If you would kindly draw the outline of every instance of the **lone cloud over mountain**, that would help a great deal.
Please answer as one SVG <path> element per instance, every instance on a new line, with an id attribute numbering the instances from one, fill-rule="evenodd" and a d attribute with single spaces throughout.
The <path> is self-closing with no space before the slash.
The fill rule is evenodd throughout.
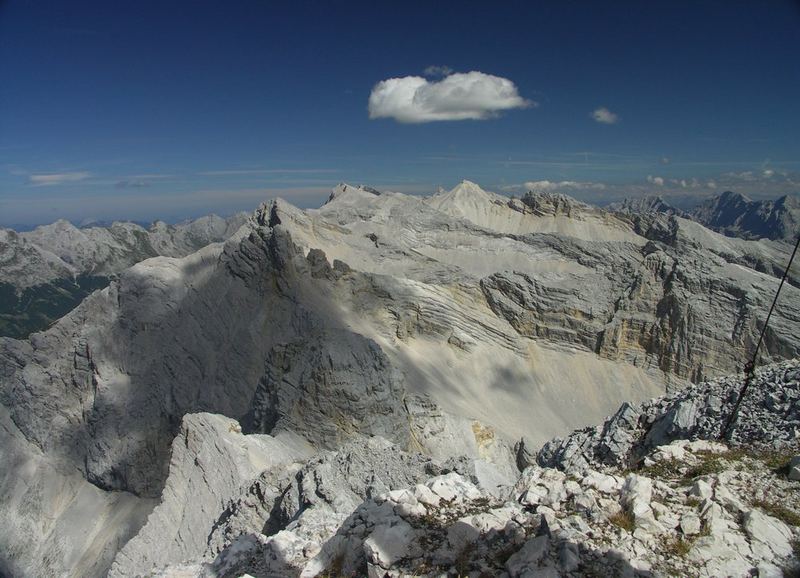
<path id="1" fill-rule="evenodd" d="M 437 81 L 430 81 L 422 77 L 412 76 L 383 80 L 374 86 L 369 97 L 369 115 L 371 119 L 390 118 L 402 123 L 422 123 L 438 121 L 483 120 L 495 117 L 502 111 L 538 106 L 535 102 L 522 98 L 513 82 L 507 79 L 475 71 L 467 73 L 452 73 Z"/>

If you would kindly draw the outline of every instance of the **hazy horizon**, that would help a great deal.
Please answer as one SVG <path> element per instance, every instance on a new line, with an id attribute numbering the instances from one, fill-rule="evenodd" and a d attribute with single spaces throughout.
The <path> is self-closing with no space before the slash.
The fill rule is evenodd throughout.
<path id="1" fill-rule="evenodd" d="M 100 218 L 80 215 L 70 218 L 67 214 L 48 220 L 38 221 L 0 222 L 0 228 L 6 228 L 21 232 L 35 229 L 37 227 L 51 224 L 59 220 L 65 220 L 78 227 L 107 226 L 114 222 L 133 222 L 146 228 L 158 220 L 170 224 L 176 224 L 212 215 L 227 218 L 242 212 L 249 213 L 255 211 L 260 204 L 276 198 L 287 199 L 285 195 L 276 194 L 262 197 L 253 197 L 253 204 L 245 205 L 243 200 L 241 207 L 228 210 L 216 210 L 212 207 L 207 211 L 200 210 L 193 213 L 151 214 L 147 212 L 141 213 L 142 217 L 136 217 L 136 211 L 128 211 L 118 217 Z M 645 191 L 638 194 L 633 190 L 628 196 L 621 191 L 619 196 L 606 197 L 599 200 L 588 197 L 580 192 L 571 196 L 577 200 L 603 208 L 621 200 L 646 196 L 660 196 L 669 204 L 678 209 L 687 210 L 700 204 L 706 200 L 725 192 L 739 192 L 723 190 L 704 194 L 678 192 L 671 194 L 660 192 L 652 193 Z M 305 196 L 301 202 L 295 204 L 300 208 L 318 208 L 326 202 L 333 187 Z M 486 187 L 481 188 L 509 197 L 520 197 L 525 192 L 496 190 Z M 774 200 L 787 195 L 769 196 L 757 196 L 743 195 L 753 200 Z M 413 192 L 407 191 L 406 194 L 424 196 L 435 194 L 436 191 Z M 567 194 L 555 189 L 542 189 L 538 192 L 549 192 Z M 346 183 L 355 186 L 372 186 L 367 183 Z M 403 192 L 384 189 L 380 192 Z M 789 192 L 788 196 L 800 196 Z"/>
<path id="2" fill-rule="evenodd" d="M 519 194 L 529 189 L 558 191 L 598 205 L 626 197 L 656 194 L 675 199 L 699 198 L 730 190 L 758 199 L 800 193 L 800 114 L 800 77 L 794 72 L 800 56 L 800 9 L 797 2 L 559 3 L 510 3 L 500 6 L 407 4 L 402 7 L 308 2 L 282 6 L 250 0 L 227 6 L 207 1 L 116 5 L 90 0 L 70 4 L 16 1 L 0 3 L 0 69 L 11 82 L 0 84 L 0 225 L 39 224 L 58 220 L 167 220 L 251 210 L 266 198 L 280 196 L 301 207 L 319 206 L 335 183 L 346 182 L 413 194 L 430 193 L 468 179 L 496 192 Z"/>

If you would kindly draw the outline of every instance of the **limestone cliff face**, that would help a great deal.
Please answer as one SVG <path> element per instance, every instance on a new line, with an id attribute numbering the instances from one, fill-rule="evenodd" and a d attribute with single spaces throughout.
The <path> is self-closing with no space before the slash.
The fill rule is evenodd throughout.
<path id="1" fill-rule="evenodd" d="M 173 511 L 170 478 L 204 480 L 215 489 L 206 494 L 216 508 L 226 500 L 251 503 L 235 492 L 254 486 L 249 454 L 231 458 L 238 475 L 211 479 L 181 473 L 195 457 L 176 461 L 185 414 L 209 412 L 240 422 L 247 433 L 296 436 L 315 451 L 334 450 L 351 441 L 377 435 L 400 448 L 420 450 L 442 462 L 453 454 L 508 463 L 510 443 L 524 437 L 528 447 L 598 420 L 625 401 L 646 399 L 693 379 L 735 371 L 762 323 L 778 278 L 748 266 L 748 259 L 777 265 L 787 256 L 785 244 L 730 240 L 683 219 L 634 221 L 560 199 L 527 199 L 524 211 L 470 183 L 428 199 L 340 186 L 321 209 L 302 211 L 280 200 L 263 205 L 227 243 L 211 245 L 184 258 L 155 257 L 132 266 L 48 330 L 21 341 L 0 337 L 0 398 L 18 463 L 42 464 L 56 488 L 81 488 L 99 510 L 126 498 L 118 517 L 75 521 L 75 535 L 111 534 L 115 545 L 71 538 L 69 551 L 48 557 L 27 547 L 25 533 L 12 524 L 0 532 L 0 570 L 6 573 L 69 574 L 76 555 L 91 575 L 106 571 L 115 552 L 138 531 L 157 500 L 163 517 Z M 794 285 L 786 287 L 765 345 L 765 358 L 774 359 L 798 354 L 800 294 Z M 4 506 L 9 517 L 38 525 L 42 515 L 27 507 L 42 494 L 20 486 L 13 475 L 0 478 L 0 491 L 13 496 Z M 197 552 L 202 544 L 193 538 L 166 537 L 151 529 L 138 547 L 171 539 L 169 553 Z M 54 506 L 79 490 L 50 491 L 45 501 L 61 524 L 70 513 Z M 199 429 L 215 440 L 228 438 L 208 423 Z M 192 456 L 214 448 L 197 439 Z M 141 550 L 130 550 L 126 564 L 141 559 Z"/>
<path id="2" fill-rule="evenodd" d="M 681 219 L 657 216 L 645 226 L 641 221 L 636 225 L 648 240 L 643 246 L 624 245 L 615 247 L 600 243 L 578 245 L 582 251 L 577 261 L 588 269 L 578 274 L 535 277 L 514 272 L 497 273 L 483 279 L 481 285 L 489 304 L 497 314 L 506 318 L 522 335 L 569 343 L 595 352 L 600 356 L 644 367 L 656 367 L 667 373 L 695 382 L 742 367 L 755 346 L 769 306 L 779 283 L 778 278 L 743 266 L 747 251 L 774 251 L 781 245 L 768 243 L 760 247 L 737 241 L 730 246 L 705 232 L 717 245 L 705 245 L 694 224 Z M 767 335 L 766 360 L 797 356 L 798 331 L 791 320 L 799 318 L 800 310 L 792 300 L 797 291 L 791 286 L 780 303 L 781 318 Z"/>

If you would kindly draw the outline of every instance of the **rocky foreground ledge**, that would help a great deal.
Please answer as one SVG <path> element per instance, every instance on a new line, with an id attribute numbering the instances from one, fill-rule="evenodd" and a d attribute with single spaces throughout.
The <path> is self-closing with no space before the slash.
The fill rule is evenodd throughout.
<path id="1" fill-rule="evenodd" d="M 698 439 L 717 440 L 723 437 L 723 430 L 742 388 L 744 376 L 726 377 L 688 387 L 671 396 L 659 397 L 636 406 L 626 403 L 601 425 L 577 430 L 564 439 L 557 438 L 545 444 L 534 460 L 539 464 L 565 470 L 602 465 L 622 467 L 635 467 L 655 448 L 673 441 Z M 763 367 L 756 371 L 740 407 L 737 418 L 727 436 L 731 445 L 769 451 L 795 447 L 800 437 L 800 368 L 796 360 Z M 522 445 L 519 449 L 521 461 L 532 460 Z"/>
<path id="2" fill-rule="evenodd" d="M 159 576 L 404 576 L 791 576 L 800 569 L 800 473 L 797 437 L 800 413 L 800 363 L 796 360 L 760 369 L 742 409 L 738 427 L 729 446 L 714 440 L 741 384 L 741 378 L 724 378 L 637 406 L 626 405 L 602 426 L 586 429 L 550 443 L 536 456 L 541 464 L 528 465 L 515 482 L 483 460 L 454 459 L 440 465 L 376 438 L 318 457 L 301 469 L 279 494 L 257 529 L 247 530 L 239 523 L 240 533 L 211 559 L 170 566 L 154 573 Z M 227 521 L 254 519 L 246 499 L 230 506 Z M 386 488 L 387 481 L 405 479 L 404 487 Z M 370 473 L 369 455 L 375 456 L 374 472 Z M 356 505 L 358 495 L 368 498 Z"/>

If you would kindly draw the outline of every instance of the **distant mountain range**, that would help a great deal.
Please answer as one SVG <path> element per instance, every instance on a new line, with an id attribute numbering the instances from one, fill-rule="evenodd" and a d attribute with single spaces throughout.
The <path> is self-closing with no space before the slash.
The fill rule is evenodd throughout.
<path id="1" fill-rule="evenodd" d="M 72 309 L 88 294 L 107 285 L 110 277 L 145 259 L 156 256 L 182 257 L 210 244 L 228 239 L 248 218 L 244 212 L 226 219 L 213 215 L 174 225 L 158 221 L 146 228 L 133 222 L 114 222 L 109 226 L 77 227 L 64 220 L 23 232 L 0 228 L 0 336 L 27 337 L 31 332 L 43 329 Z"/>
<path id="2" fill-rule="evenodd" d="M 626 199 L 622 202 L 609 205 L 607 209 L 618 212 L 636 214 L 657 213 L 677 216 L 694 220 L 709 228 L 727 236 L 748 239 L 794 240 L 800 231 L 800 198 L 795 195 L 786 195 L 776 200 L 753 200 L 742 194 L 728 191 L 710 198 L 692 209 L 682 210 L 672 206 L 660 196 L 651 196 Z"/>

